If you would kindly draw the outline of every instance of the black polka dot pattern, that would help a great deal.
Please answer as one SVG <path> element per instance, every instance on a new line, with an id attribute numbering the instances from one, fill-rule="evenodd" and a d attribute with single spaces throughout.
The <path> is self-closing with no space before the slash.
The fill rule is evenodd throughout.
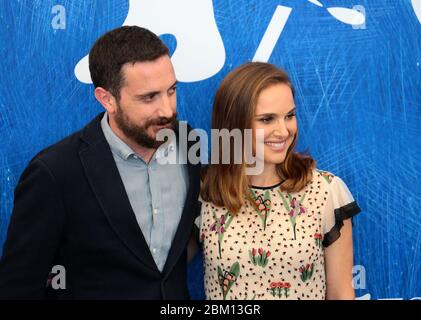
<path id="1" fill-rule="evenodd" d="M 324 299 L 326 287 L 324 265 L 324 252 L 322 244 L 326 215 L 333 215 L 333 212 L 325 212 L 330 195 L 329 186 L 335 176 L 326 172 L 314 171 L 313 178 L 300 192 L 290 194 L 282 191 L 278 185 L 269 189 L 253 188 L 252 191 L 259 210 L 246 203 L 237 215 L 233 216 L 225 209 L 206 202 L 202 206 L 200 228 L 203 242 L 205 279 L 205 291 L 207 299 Z"/>

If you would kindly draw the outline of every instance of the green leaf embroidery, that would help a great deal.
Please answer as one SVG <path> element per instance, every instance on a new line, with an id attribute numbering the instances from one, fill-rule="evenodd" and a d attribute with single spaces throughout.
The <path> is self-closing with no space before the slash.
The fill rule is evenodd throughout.
<path id="1" fill-rule="evenodd" d="M 229 272 L 225 271 L 224 273 L 220 266 L 218 266 L 218 279 L 223 296 L 223 299 L 226 300 L 227 295 L 231 288 L 238 278 L 240 271 L 240 266 L 238 262 L 235 262 L 231 267 Z"/>
<path id="2" fill-rule="evenodd" d="M 237 277 L 238 277 L 240 269 L 240 266 L 238 262 L 236 262 L 231 266 L 230 273 L 231 273 L 235 275 Z"/>
<path id="3" fill-rule="evenodd" d="M 222 216 L 218 219 L 216 215 L 216 211 L 214 209 L 212 214 L 214 221 L 213 228 L 215 229 L 210 229 L 214 231 L 218 234 L 218 244 L 219 258 L 222 258 L 222 250 L 221 245 L 222 247 L 222 241 L 225 233 L 234 218 L 233 214 L 232 216 L 228 211 L 223 216 L 223 221 L 221 220 Z"/>
<path id="4" fill-rule="evenodd" d="M 267 229 L 266 228 L 267 219 L 270 213 L 271 207 L 271 203 L 270 194 L 268 190 L 266 190 L 266 191 L 260 201 L 261 201 L 265 208 L 264 211 L 257 209 L 257 212 L 262 221 L 263 226 L 263 230 Z M 256 202 L 259 197 L 252 189 L 252 193 L 254 197 L 254 201 Z"/>
<path id="5" fill-rule="evenodd" d="M 291 209 L 290 208 L 289 204 L 286 199 L 282 192 L 278 190 L 278 194 L 280 195 L 284 205 L 288 212 L 290 212 Z"/>

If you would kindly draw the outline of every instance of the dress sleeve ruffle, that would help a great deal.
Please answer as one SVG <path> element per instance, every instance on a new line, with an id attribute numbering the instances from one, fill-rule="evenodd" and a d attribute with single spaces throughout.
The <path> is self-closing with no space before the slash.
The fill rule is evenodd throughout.
<path id="1" fill-rule="evenodd" d="M 345 183 L 338 177 L 335 175 L 329 185 L 329 193 L 325 211 L 323 230 L 324 235 L 322 243 L 324 247 L 328 247 L 338 239 L 341 235 L 340 231 L 344 224 L 343 221 L 353 217 L 361 211 Z"/>

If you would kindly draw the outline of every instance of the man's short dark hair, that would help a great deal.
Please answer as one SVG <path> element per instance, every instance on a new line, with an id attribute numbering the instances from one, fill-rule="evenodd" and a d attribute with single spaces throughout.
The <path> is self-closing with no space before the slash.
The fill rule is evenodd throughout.
<path id="1" fill-rule="evenodd" d="M 157 35 L 146 29 L 136 26 L 124 26 L 108 32 L 101 36 L 94 44 L 89 54 L 89 67 L 92 81 L 95 87 L 102 87 L 111 92 L 118 100 L 120 97 L 120 90 L 123 85 L 124 80 L 121 70 L 124 64 L 148 61 L 152 61 L 162 56 L 169 54 L 169 50 Z"/>

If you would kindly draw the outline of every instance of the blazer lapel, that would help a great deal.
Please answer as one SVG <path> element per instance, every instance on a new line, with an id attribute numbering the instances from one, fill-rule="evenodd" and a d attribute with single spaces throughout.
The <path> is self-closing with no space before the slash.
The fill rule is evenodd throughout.
<path id="1" fill-rule="evenodd" d="M 145 239 L 136 219 L 120 176 L 111 151 L 100 126 L 100 120 L 103 114 L 102 113 L 86 127 L 80 138 L 89 144 L 79 152 L 80 158 L 89 182 L 102 209 L 111 226 L 117 235 L 139 260 L 149 268 L 156 272 L 159 272 Z"/>

